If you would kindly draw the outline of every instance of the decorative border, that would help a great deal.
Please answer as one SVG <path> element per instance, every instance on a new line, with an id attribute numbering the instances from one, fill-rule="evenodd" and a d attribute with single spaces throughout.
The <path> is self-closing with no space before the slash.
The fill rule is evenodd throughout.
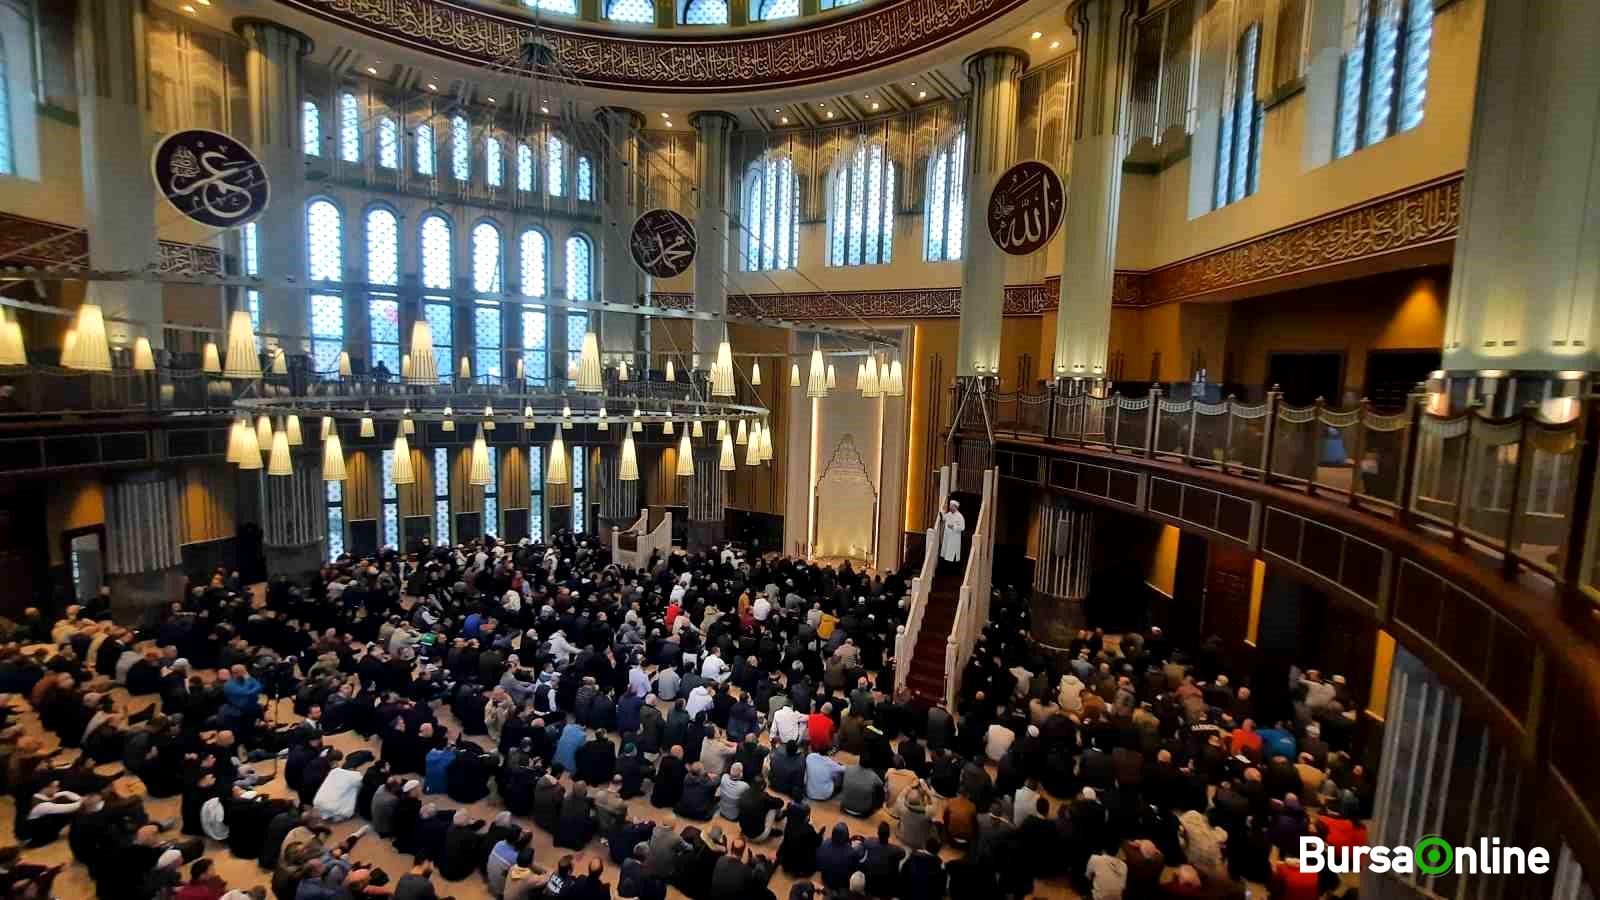
<path id="1" fill-rule="evenodd" d="M 552 48 L 567 76 L 597 87 L 705 92 L 736 88 L 765 89 L 818 82 L 874 68 L 938 47 L 1021 6 L 1031 0 L 890 0 L 813 25 L 744 37 L 676 32 L 653 35 L 614 34 L 541 21 L 537 28 L 527 19 L 452 0 L 279 0 L 285 4 L 347 28 L 475 66 L 504 65 L 520 58 L 522 46 L 536 39 Z"/>
<path id="2" fill-rule="evenodd" d="M 87 229 L 0 212 L 0 264 L 33 267 L 68 266 L 83 266 L 89 254 L 89 246 Z M 176 274 L 226 275 L 225 256 L 218 248 L 160 240 L 157 247 L 156 270 L 162 274 Z"/>

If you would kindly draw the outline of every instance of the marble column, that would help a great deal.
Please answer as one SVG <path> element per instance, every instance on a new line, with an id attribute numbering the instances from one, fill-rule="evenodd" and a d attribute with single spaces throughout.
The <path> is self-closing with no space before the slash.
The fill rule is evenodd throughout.
<path id="1" fill-rule="evenodd" d="M 1034 639 L 1064 648 L 1085 622 L 1083 604 L 1088 595 L 1093 564 L 1094 510 L 1091 506 L 1075 503 L 1063 496 L 1051 494 L 1038 498 L 1037 549 L 1030 609 Z"/>
<path id="2" fill-rule="evenodd" d="M 969 165 L 964 234 L 957 377 L 995 374 L 998 370 L 1001 345 L 1002 314 L 1007 256 L 991 238 L 985 224 L 989 199 L 995 181 L 1014 162 L 1020 78 L 1028 63 L 1028 55 L 1011 48 L 992 48 L 967 58 L 965 66 L 972 87 L 967 134 Z"/>
<path id="3" fill-rule="evenodd" d="M 1053 364 L 1055 377 L 1105 377 L 1109 338 L 1129 75 L 1134 29 L 1140 4 L 1132 0 L 1078 0 L 1068 10 L 1068 20 L 1077 37 L 1078 93 L 1064 223 L 1065 246 L 1060 293 Z"/>
<path id="4" fill-rule="evenodd" d="M 315 453 L 297 454 L 291 476 L 270 476 L 263 471 L 258 475 L 263 481 L 263 547 L 268 577 L 283 576 L 297 580 L 318 569 L 326 557 L 326 534 L 325 489 L 320 462 Z"/>
<path id="5" fill-rule="evenodd" d="M 687 517 L 686 530 L 686 550 L 700 551 L 725 539 L 725 509 L 724 505 L 725 473 L 719 470 L 720 446 L 714 441 L 708 440 L 693 449 L 695 474 L 690 478 L 686 494 Z"/>
<path id="6" fill-rule="evenodd" d="M 605 135 L 606 150 L 601 188 L 603 192 L 603 232 L 601 297 L 608 302 L 636 304 L 648 290 L 648 276 L 634 264 L 629 244 L 632 225 L 639 212 L 638 200 L 642 195 L 637 136 L 645 123 L 643 115 L 635 111 L 616 107 L 604 107 L 597 112 L 596 118 Z M 608 313 L 602 315 L 599 337 L 603 354 L 625 355 L 631 369 L 641 362 L 641 327 L 649 320 L 638 316 Z"/>
<path id="7" fill-rule="evenodd" d="M 1479 59 L 1467 172 L 1461 195 L 1461 226 L 1456 243 L 1443 347 L 1443 368 L 1453 373 L 1587 371 L 1600 370 L 1600 339 L 1595 312 L 1600 289 L 1600 148 L 1594 137 L 1600 126 L 1600 58 L 1593 49 L 1600 40 L 1600 19 L 1586 0 L 1552 0 L 1539 4 L 1487 3 Z"/>
<path id="8" fill-rule="evenodd" d="M 114 618 L 125 623 L 140 620 L 148 608 L 162 606 L 182 592 L 184 581 L 181 551 L 183 513 L 180 483 L 173 473 L 157 469 L 137 470 L 106 484 L 106 580 L 111 587 Z"/>
<path id="9" fill-rule="evenodd" d="M 300 32 L 272 22 L 251 18 L 235 20 L 234 28 L 247 44 L 246 79 L 251 144 L 270 179 L 271 196 L 268 207 L 257 220 L 260 272 L 266 283 L 260 293 L 261 332 L 297 336 L 284 342 L 289 354 L 309 352 L 309 309 L 305 288 L 307 272 L 305 221 L 306 186 L 301 113 L 304 90 L 302 84 L 302 61 L 312 48 L 312 41 Z M 280 341 L 268 337 L 266 346 L 276 346 Z"/>
<path id="10" fill-rule="evenodd" d="M 142 272 L 155 260 L 157 234 L 154 192 L 151 187 L 149 157 L 151 150 L 144 103 L 144 60 L 145 18 L 141 0 L 80 0 L 77 21 L 79 132 L 84 201 L 86 206 L 89 256 L 87 266 L 98 270 Z M 163 329 L 158 326 L 145 328 L 111 320 L 114 316 L 158 323 L 164 320 L 162 285 L 154 281 L 90 281 L 87 300 L 101 305 L 112 345 L 131 345 L 138 335 L 146 336 L 155 349 L 163 346 Z"/>
<path id="11" fill-rule="evenodd" d="M 734 116 L 725 112 L 710 111 L 694 113 L 689 120 L 698 135 L 698 197 L 694 221 L 698 245 L 694 268 L 694 309 L 724 315 L 727 305 L 727 277 L 730 235 L 729 200 L 731 195 L 730 166 L 733 133 L 738 123 Z M 709 370 L 717 347 L 724 335 L 722 322 L 695 321 L 693 348 L 700 356 L 700 367 Z"/>

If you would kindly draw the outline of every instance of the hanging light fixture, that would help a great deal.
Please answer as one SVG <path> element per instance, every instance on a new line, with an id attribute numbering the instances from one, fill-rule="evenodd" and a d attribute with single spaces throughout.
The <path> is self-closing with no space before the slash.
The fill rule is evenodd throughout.
<path id="1" fill-rule="evenodd" d="M 393 460 L 391 474 L 391 482 L 395 485 L 406 485 L 415 483 L 415 474 L 408 442 L 404 432 L 397 432 L 393 446 Z"/>
<path id="2" fill-rule="evenodd" d="M 255 429 L 259 452 L 268 452 L 271 446 L 273 430 L 271 421 L 266 415 L 262 415 L 257 418 Z"/>
<path id="3" fill-rule="evenodd" d="M 468 482 L 473 485 L 482 486 L 489 484 L 492 479 L 492 475 L 484 430 L 480 426 L 472 447 Z"/>
<path id="4" fill-rule="evenodd" d="M 643 427 L 640 418 L 641 412 L 637 404 L 633 411 L 630 433 L 642 433 Z"/>
<path id="5" fill-rule="evenodd" d="M 411 354 L 403 354 L 401 361 L 401 379 L 410 384 L 413 379 L 413 368 Z"/>
<path id="6" fill-rule="evenodd" d="M 669 413 L 667 417 L 662 421 L 661 432 L 663 436 L 674 436 L 674 426 L 673 421 Z"/>
<path id="7" fill-rule="evenodd" d="M 677 456 L 676 469 L 676 475 L 683 477 L 692 477 L 695 473 L 692 450 L 688 433 L 684 433 L 681 437 Z"/>
<path id="8" fill-rule="evenodd" d="M 222 371 L 220 354 L 217 344 L 213 341 L 207 341 L 203 348 L 201 369 L 204 374 L 213 376 L 220 375 Z M 9 340 L 0 340 L 0 347 L 4 348 Z M 4 355 L 4 350 L 0 348 L 0 357 Z M 0 364 L 4 364 L 3 359 L 0 359 Z"/>
<path id="9" fill-rule="evenodd" d="M 582 342 L 576 381 L 576 390 L 581 393 L 601 393 L 603 389 L 603 380 L 599 354 L 598 339 L 595 333 L 591 330 L 585 333 Z"/>
<path id="10" fill-rule="evenodd" d="M 737 429 L 734 442 L 739 445 L 744 447 L 748 442 L 748 427 L 745 419 L 741 418 L 737 421 Z"/>
<path id="11" fill-rule="evenodd" d="M 629 381 L 629 371 L 626 359 L 622 359 L 619 363 L 619 381 L 624 383 Z"/>
<path id="12" fill-rule="evenodd" d="M 717 423 L 716 440 L 720 441 L 730 434 L 726 419 L 719 419 Z"/>
<path id="13" fill-rule="evenodd" d="M 530 427 L 535 423 L 532 422 L 534 415 L 533 408 L 529 405 L 525 405 L 524 414 L 525 426 Z"/>
<path id="14" fill-rule="evenodd" d="M 752 362 L 751 386 L 760 386 L 762 383 L 761 370 L 758 359 Z"/>
<path id="15" fill-rule="evenodd" d="M 639 481 L 639 472 L 635 446 L 631 433 L 625 433 L 621 450 L 618 479 L 622 481 Z"/>
<path id="16" fill-rule="evenodd" d="M 471 367 L 469 359 L 465 354 L 461 358 L 458 370 L 458 377 L 462 380 L 471 380 L 472 376 Z"/>
<path id="17" fill-rule="evenodd" d="M 438 364 L 434 346 L 430 323 L 424 318 L 418 318 L 413 324 L 409 352 L 411 358 L 410 371 L 405 377 L 409 384 L 437 384 L 439 379 Z"/>
<path id="18" fill-rule="evenodd" d="M 92 303 L 85 303 L 79 307 L 73 330 L 76 337 L 71 348 L 64 348 L 61 363 L 63 367 L 96 372 L 110 372 L 112 368 L 108 341 L 101 307 Z"/>
<path id="19" fill-rule="evenodd" d="M 673 358 L 669 357 L 666 361 L 665 372 L 665 377 L 667 382 L 676 383 L 676 376 Z"/>
<path id="20" fill-rule="evenodd" d="M 486 404 L 483 414 L 484 420 L 482 427 L 485 430 L 492 430 L 496 427 L 494 419 L 495 413 L 491 404 Z"/>
<path id="21" fill-rule="evenodd" d="M 239 464 L 242 458 L 243 438 L 241 432 L 248 427 L 243 418 L 236 417 L 230 430 L 225 455 L 226 462 L 233 464 Z"/>
<path id="22" fill-rule="evenodd" d="M 698 439 L 704 437 L 704 432 L 702 419 L 696 418 L 692 420 L 691 432 L 691 436 Z"/>
<path id="23" fill-rule="evenodd" d="M 23 337 L 19 323 L 0 313 L 0 365 L 25 365 L 27 361 Z M 215 344 L 207 344 L 211 351 L 213 360 L 215 357 Z"/>
<path id="24" fill-rule="evenodd" d="M 836 389 L 837 385 L 836 371 L 834 364 L 830 362 L 827 366 L 826 377 L 826 385 L 829 390 Z"/>
<path id="25" fill-rule="evenodd" d="M 558 430 L 549 448 L 549 465 L 547 466 L 546 481 L 547 485 L 566 485 L 569 481 L 569 461 L 564 441 Z"/>
<path id="26" fill-rule="evenodd" d="M 764 462 L 771 461 L 773 457 L 773 445 L 770 425 L 764 423 L 761 432 L 761 438 L 760 459 Z"/>
<path id="27" fill-rule="evenodd" d="M 573 425 L 570 404 L 564 403 L 562 411 L 562 417 L 561 428 L 564 430 L 570 430 Z"/>
<path id="28" fill-rule="evenodd" d="M 441 424 L 441 430 L 445 432 L 452 432 L 456 429 L 453 420 L 453 408 L 447 405 L 443 411 L 443 420 Z"/>
<path id="29" fill-rule="evenodd" d="M 227 338 L 226 365 L 222 373 L 227 377 L 237 379 L 255 379 L 261 376 L 260 363 L 256 348 L 256 341 L 249 312 L 245 310 L 235 310 L 231 315 Z"/>
<path id="30" fill-rule="evenodd" d="M 721 443 L 718 467 L 719 471 L 734 471 L 736 467 L 735 454 L 732 443 L 728 438 L 724 438 Z"/>
<path id="31" fill-rule="evenodd" d="M 375 437 L 375 429 L 373 421 L 369 414 L 364 414 L 360 421 L 359 434 L 360 438 L 371 438 Z"/>
<path id="32" fill-rule="evenodd" d="M 266 473 L 272 476 L 287 476 L 292 475 L 291 458 L 286 431 L 279 429 L 272 434 L 269 457 Z"/>
<path id="33" fill-rule="evenodd" d="M 888 384 L 885 391 L 886 396 L 893 397 L 903 397 L 905 392 L 904 383 L 904 375 L 901 360 L 897 356 L 890 361 Z"/>
<path id="34" fill-rule="evenodd" d="M 335 425 L 335 421 L 332 416 L 326 415 L 321 418 L 321 427 L 320 436 L 322 440 L 326 441 L 332 436 L 337 436 L 337 429 Z"/>
<path id="35" fill-rule="evenodd" d="M 827 368 L 820 347 L 820 335 L 814 337 L 814 345 L 810 358 L 807 396 L 813 398 L 825 398 L 828 394 L 829 380 L 827 374 Z"/>
<path id="36" fill-rule="evenodd" d="M 599 409 L 598 419 L 596 427 L 597 431 L 608 431 L 609 427 L 607 415 L 607 411 L 603 403 Z"/>
<path id="37" fill-rule="evenodd" d="M 342 378 L 347 378 L 352 377 L 353 372 L 349 352 L 341 350 L 338 358 L 337 367 L 338 375 Z"/>
<path id="38" fill-rule="evenodd" d="M 792 388 L 797 388 L 801 386 L 799 364 L 796 362 L 791 364 L 791 368 L 789 386 Z"/>
<path id="39" fill-rule="evenodd" d="M 760 426 L 757 422 L 752 424 L 749 439 L 746 447 L 745 466 L 752 466 L 760 463 Z"/>
<path id="40" fill-rule="evenodd" d="M 287 375 L 288 371 L 285 351 L 280 347 L 275 349 L 271 366 L 271 373 L 274 375 Z"/>
<path id="41" fill-rule="evenodd" d="M 517 358 L 515 365 L 515 379 L 519 381 L 523 380 L 525 377 L 525 367 L 523 359 Z"/>
<path id="42" fill-rule="evenodd" d="M 156 368 L 152 349 L 147 337 L 139 336 L 135 341 L 133 353 L 132 368 L 136 371 L 152 371 Z"/>
<path id="43" fill-rule="evenodd" d="M 735 378 L 731 348 L 725 329 L 723 337 L 718 346 L 716 358 L 711 370 L 710 381 L 710 392 L 712 396 L 731 397 L 735 395 Z"/>
<path id="44" fill-rule="evenodd" d="M 240 441 L 239 456 L 237 463 L 241 470 L 258 470 L 262 467 L 261 450 L 257 430 L 252 428 L 248 423 L 242 421 L 240 427 Z"/>
<path id="45" fill-rule="evenodd" d="M 285 421 L 285 430 L 289 446 L 303 446 L 303 439 L 300 420 L 298 414 L 290 414 Z"/>
<path id="46" fill-rule="evenodd" d="M 868 396 L 867 377 L 867 371 L 865 361 L 858 362 L 858 369 L 856 375 L 856 388 L 863 397 Z"/>
<path id="47" fill-rule="evenodd" d="M 323 448 L 323 461 L 322 471 L 324 481 L 345 481 L 347 477 L 340 439 L 336 431 L 324 437 Z"/>
<path id="48" fill-rule="evenodd" d="M 69 328 L 64 332 L 61 346 L 60 357 L 64 366 L 64 360 L 73 352 L 77 339 L 76 328 Z"/>

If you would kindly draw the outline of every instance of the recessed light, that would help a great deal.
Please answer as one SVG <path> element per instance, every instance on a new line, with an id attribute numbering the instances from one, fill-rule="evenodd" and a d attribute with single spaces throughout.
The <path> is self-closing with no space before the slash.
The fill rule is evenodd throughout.
<path id="1" fill-rule="evenodd" d="M 1054 41 L 1049 45 L 1049 49 L 1054 50 L 1058 49 L 1060 45 L 1060 41 Z"/>
<path id="2" fill-rule="evenodd" d="M 211 6 L 211 0 L 196 0 L 202 6 Z"/>
<path id="3" fill-rule="evenodd" d="M 776 113 L 781 113 L 781 108 L 775 108 L 774 111 Z"/>
<path id="4" fill-rule="evenodd" d="M 912 81 L 908 84 L 912 87 L 918 86 L 916 81 Z"/>
<path id="5" fill-rule="evenodd" d="M 190 14 L 195 14 L 196 10 L 193 5 L 185 4 L 182 8 L 183 11 Z"/>
<path id="6" fill-rule="evenodd" d="M 827 119 L 831 119 L 834 117 L 834 113 L 830 110 L 826 115 Z"/>
<path id="7" fill-rule="evenodd" d="M 877 102 L 872 102 L 871 109 L 875 111 L 879 109 L 880 104 Z"/>
<path id="8" fill-rule="evenodd" d="M 375 76 L 378 74 L 378 70 L 375 67 L 369 66 L 367 70 L 369 74 Z"/>
<path id="9" fill-rule="evenodd" d="M 428 90 L 433 91 L 437 91 L 437 84 L 429 82 L 426 86 Z"/>
<path id="10" fill-rule="evenodd" d="M 487 102 L 492 103 L 497 103 L 497 102 L 496 98 L 492 97 L 487 97 Z"/>
<path id="11" fill-rule="evenodd" d="M 1042 37 L 1042 31 L 1035 31 L 1030 35 L 1030 39 L 1036 40 Z"/>
<path id="12" fill-rule="evenodd" d="M 670 118 L 670 114 L 665 112 L 660 113 L 661 118 L 666 119 Z"/>
<path id="13" fill-rule="evenodd" d="M 870 100 L 870 95 L 868 94 L 864 94 L 863 97 L 864 100 Z"/>
<path id="14" fill-rule="evenodd" d="M 550 110 L 545 106 L 540 106 L 540 113 L 548 115 Z"/>
<path id="15" fill-rule="evenodd" d="M 927 90 L 919 91 L 919 99 L 926 98 L 927 94 Z"/>
<path id="16" fill-rule="evenodd" d="M 781 124 L 789 124 L 789 119 L 786 115 L 781 118 Z"/>

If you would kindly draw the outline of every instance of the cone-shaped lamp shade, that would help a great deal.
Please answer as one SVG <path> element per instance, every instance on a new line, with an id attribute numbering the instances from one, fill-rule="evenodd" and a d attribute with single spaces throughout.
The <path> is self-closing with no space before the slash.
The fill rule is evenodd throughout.
<path id="1" fill-rule="evenodd" d="M 272 439 L 273 430 L 271 421 L 267 416 L 263 415 L 258 417 L 255 428 L 259 452 L 266 452 L 270 450 Z"/>
<path id="2" fill-rule="evenodd" d="M 324 439 L 323 446 L 323 480 L 328 481 L 346 481 L 346 472 L 341 443 L 336 431 Z"/>
<path id="3" fill-rule="evenodd" d="M 353 373 L 351 361 L 348 351 L 341 351 L 337 361 L 337 372 L 340 378 L 347 378 L 351 377 Z"/>
<path id="4" fill-rule="evenodd" d="M 464 354 L 460 361 L 458 371 L 458 377 L 463 380 L 470 380 L 472 376 L 469 358 Z"/>
<path id="5" fill-rule="evenodd" d="M 752 361 L 752 367 L 751 382 L 752 386 L 759 386 L 762 384 L 761 369 L 758 361 Z"/>
<path id="6" fill-rule="evenodd" d="M 69 328 L 64 332 L 60 352 L 60 358 L 63 362 L 74 350 L 77 339 L 76 328 Z"/>
<path id="7" fill-rule="evenodd" d="M 569 481 L 569 461 L 564 441 L 558 430 L 550 446 L 546 478 L 546 483 L 550 485 L 566 485 Z"/>
<path id="8" fill-rule="evenodd" d="M 518 381 L 524 379 L 525 375 L 525 370 L 524 359 L 518 358 L 515 365 L 515 377 Z"/>
<path id="9" fill-rule="evenodd" d="M 286 432 L 278 429 L 272 436 L 267 470 L 267 474 L 273 476 L 288 476 L 292 474 L 290 451 Z"/>
<path id="10" fill-rule="evenodd" d="M 618 478 L 622 481 L 639 481 L 639 473 L 635 445 L 631 433 L 625 433 L 621 453 Z"/>
<path id="11" fill-rule="evenodd" d="M 468 480 L 470 484 L 481 486 L 489 484 L 492 479 L 492 475 L 484 430 L 480 429 L 474 440 Z"/>
<path id="12" fill-rule="evenodd" d="M 730 434 L 726 419 L 718 419 L 715 439 L 719 441 Z"/>
<path id="13" fill-rule="evenodd" d="M 261 376 L 260 363 L 250 315 L 247 310 L 235 310 L 231 315 L 227 338 L 226 364 L 223 375 L 235 379 L 255 379 Z"/>
<path id="14" fill-rule="evenodd" d="M 524 414 L 525 420 L 529 420 L 526 424 L 532 425 L 531 420 L 533 419 L 534 413 L 531 405 L 525 405 Z"/>
<path id="15" fill-rule="evenodd" d="M 677 455 L 676 474 L 683 477 L 692 477 L 695 472 L 689 435 L 686 431 L 681 437 Z"/>
<path id="16" fill-rule="evenodd" d="M 830 362 L 827 366 L 826 384 L 828 389 L 832 390 L 837 388 L 837 384 L 836 371 L 834 365 Z"/>
<path id="17" fill-rule="evenodd" d="M 760 461 L 760 427 L 758 422 L 751 426 L 751 430 L 748 442 L 746 446 L 745 466 L 756 466 Z"/>
<path id="18" fill-rule="evenodd" d="M 393 447 L 392 483 L 396 485 L 406 485 L 415 483 L 416 479 L 410 451 L 409 444 L 404 433 L 400 432 L 396 436 Z"/>
<path id="19" fill-rule="evenodd" d="M 771 461 L 773 457 L 773 447 L 770 426 L 764 426 L 761 430 L 761 446 L 760 459 L 763 461 Z"/>
<path id="20" fill-rule="evenodd" d="M 572 426 L 572 415 L 570 403 L 564 403 L 562 410 L 562 420 L 561 427 L 564 429 L 570 429 Z"/>
<path id="21" fill-rule="evenodd" d="M 61 364 L 65 367 L 87 371 L 108 372 L 112 369 L 109 346 L 101 307 L 92 303 L 85 303 L 79 307 L 73 330 L 76 336 L 70 348 L 64 346 Z"/>
<path id="22" fill-rule="evenodd" d="M 740 418 L 737 423 L 737 429 L 735 439 L 736 444 L 743 446 L 748 443 L 748 428 L 746 420 Z"/>
<path id="23" fill-rule="evenodd" d="M 865 370 L 866 382 L 863 388 L 863 395 L 867 397 L 876 397 L 882 395 L 879 383 L 878 367 L 876 357 L 869 354 L 865 364 Z"/>
<path id="24" fill-rule="evenodd" d="M 285 350 L 281 348 L 276 348 L 272 358 L 271 371 L 273 375 L 288 375 L 288 370 Z"/>
<path id="25" fill-rule="evenodd" d="M 456 429 L 453 420 L 453 410 L 450 406 L 446 406 L 443 411 L 443 420 L 441 424 L 441 430 L 447 432 L 452 432 Z"/>
<path id="26" fill-rule="evenodd" d="M 567 382 L 577 382 L 579 368 L 576 360 L 569 360 L 567 371 Z"/>
<path id="27" fill-rule="evenodd" d="M 671 358 L 668 358 L 665 367 L 665 377 L 667 382 L 676 382 L 676 376 L 674 362 Z"/>
<path id="28" fill-rule="evenodd" d="M 889 363 L 889 374 L 885 394 L 890 397 L 904 397 L 904 378 L 902 364 L 897 356 Z"/>
<path id="29" fill-rule="evenodd" d="M 430 323 L 424 318 L 419 318 L 413 324 L 410 345 L 408 349 L 411 362 L 409 373 L 404 376 L 410 384 L 434 384 L 438 382 L 438 370 Z"/>
<path id="30" fill-rule="evenodd" d="M 865 360 L 858 364 L 858 369 L 856 375 L 856 388 L 863 396 L 867 396 L 867 373 Z"/>
<path id="31" fill-rule="evenodd" d="M 363 438 L 371 438 L 375 437 L 375 429 L 373 421 L 370 416 L 363 416 L 360 421 L 359 432 L 359 436 Z"/>
<path id="32" fill-rule="evenodd" d="M 735 395 L 735 380 L 730 343 L 725 336 L 718 346 L 716 359 L 710 374 L 710 391 L 712 396 L 731 397 Z"/>
<path id="33" fill-rule="evenodd" d="M 408 417 L 401 420 L 401 433 L 405 435 L 413 435 L 415 432 L 415 428 L 413 420 Z"/>
<path id="34" fill-rule="evenodd" d="M 811 353 L 809 365 L 809 377 L 807 389 L 807 396 L 813 398 L 826 398 L 828 389 L 827 368 L 820 347 L 820 336 L 814 340 L 814 347 Z"/>
<path id="35" fill-rule="evenodd" d="M 607 411 L 603 403 L 599 409 L 596 427 L 597 431 L 608 431 L 609 427 Z"/>
<path id="36" fill-rule="evenodd" d="M 693 420 L 691 431 L 691 436 L 694 438 L 704 438 L 704 431 L 702 421 L 697 418 Z"/>
<path id="37" fill-rule="evenodd" d="M 0 365 L 25 365 L 27 362 L 25 345 L 20 323 L 13 321 L 6 321 L 0 331 Z M 216 353 L 215 344 L 207 344 L 211 352 L 210 360 L 215 363 Z M 220 364 L 216 369 L 220 372 Z"/>
<path id="38" fill-rule="evenodd" d="M 288 443 L 291 447 L 303 445 L 303 439 L 300 420 L 297 414 L 290 414 L 285 421 L 285 431 Z"/>
<path id="39" fill-rule="evenodd" d="M 618 373 L 619 382 L 629 382 L 629 371 L 626 359 L 619 362 Z"/>
<path id="40" fill-rule="evenodd" d="M 641 413 L 637 404 L 632 415 L 632 421 L 630 429 L 630 433 L 642 433 L 643 427 L 640 418 Z"/>
<path id="41" fill-rule="evenodd" d="M 325 441 L 337 434 L 337 430 L 335 426 L 335 421 L 332 416 L 323 416 L 321 420 L 321 429 L 320 433 L 321 439 Z"/>
<path id="42" fill-rule="evenodd" d="M 603 388 L 602 372 L 599 355 L 598 338 L 592 330 L 585 333 L 582 342 L 575 388 L 581 393 L 600 393 Z"/>
<path id="43" fill-rule="evenodd" d="M 735 452 L 731 440 L 725 437 L 721 443 L 718 466 L 719 471 L 734 471 L 736 468 Z"/>
<path id="44" fill-rule="evenodd" d="M 152 349 L 148 338 L 140 335 L 135 341 L 132 366 L 135 371 L 152 371 L 156 368 Z"/>
<path id="45" fill-rule="evenodd" d="M 242 431 L 248 427 L 242 418 L 236 418 L 230 430 L 226 451 L 225 458 L 228 463 L 237 464 L 241 463 L 243 443 Z"/>
<path id="46" fill-rule="evenodd" d="M 238 463 L 241 470 L 258 470 L 262 467 L 261 450 L 257 430 L 250 427 L 247 422 L 242 422 L 240 428 L 240 447 Z"/>
<path id="47" fill-rule="evenodd" d="M 674 435 L 674 426 L 673 421 L 670 416 L 662 422 L 662 430 L 661 432 L 663 436 L 670 436 Z"/>
<path id="48" fill-rule="evenodd" d="M 792 388 L 797 388 L 801 386 L 799 366 L 797 362 L 791 364 L 791 368 L 789 386 Z"/>
<path id="49" fill-rule="evenodd" d="M 207 375 L 220 375 L 222 371 L 220 352 L 216 343 L 208 340 L 204 346 L 202 354 L 202 372 Z"/>
<path id="50" fill-rule="evenodd" d="M 493 430 L 495 427 L 494 416 L 495 414 L 492 405 L 486 405 L 483 413 L 484 421 L 482 426 L 484 430 Z"/>

